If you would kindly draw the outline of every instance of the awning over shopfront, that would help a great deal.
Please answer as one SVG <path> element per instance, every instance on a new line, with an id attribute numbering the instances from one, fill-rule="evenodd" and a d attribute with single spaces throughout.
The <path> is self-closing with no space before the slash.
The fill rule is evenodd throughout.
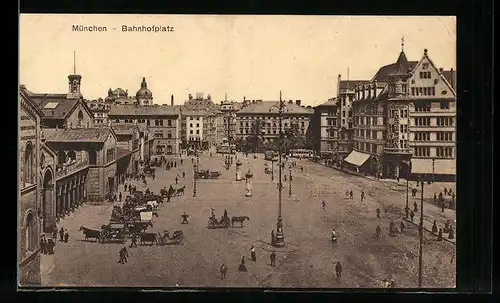
<path id="1" fill-rule="evenodd" d="M 356 166 L 361 166 L 369 159 L 370 155 L 368 154 L 363 153 L 359 152 L 353 150 L 344 160 L 345 161 Z"/>
<path id="2" fill-rule="evenodd" d="M 425 174 L 448 175 L 456 175 L 456 163 L 455 159 L 435 159 L 433 165 L 433 159 L 412 159 L 411 162 L 412 166 L 411 173 L 414 174 Z"/>

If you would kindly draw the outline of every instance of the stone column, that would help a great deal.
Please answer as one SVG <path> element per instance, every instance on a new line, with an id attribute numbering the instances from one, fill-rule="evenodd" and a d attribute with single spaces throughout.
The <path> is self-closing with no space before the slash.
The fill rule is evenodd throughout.
<path id="1" fill-rule="evenodd" d="M 239 159 L 236 163 L 236 181 L 240 181 L 242 180 L 241 173 L 241 166 L 242 164 L 240 160 Z"/>
<path id="2" fill-rule="evenodd" d="M 251 171 L 249 169 L 245 176 L 246 178 L 246 189 L 245 196 L 247 197 L 251 197 L 252 195 L 252 179 L 253 175 Z"/>

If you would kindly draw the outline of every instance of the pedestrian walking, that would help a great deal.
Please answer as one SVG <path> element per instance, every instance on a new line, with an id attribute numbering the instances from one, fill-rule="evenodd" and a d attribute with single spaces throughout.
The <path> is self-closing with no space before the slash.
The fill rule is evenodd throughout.
<path id="1" fill-rule="evenodd" d="M 394 236 L 395 235 L 394 232 L 394 222 L 391 220 L 389 224 L 389 232 L 390 236 Z"/>
<path id="2" fill-rule="evenodd" d="M 443 231 L 442 228 L 440 228 L 438 234 L 438 239 L 436 240 L 441 241 L 443 240 L 443 234 L 442 236 Z"/>
<path id="3" fill-rule="evenodd" d="M 437 195 L 435 192 L 433 198 L 434 199 L 434 203 L 437 204 Z"/>
<path id="4" fill-rule="evenodd" d="M 252 261 L 256 262 L 256 255 L 255 248 L 252 244 L 251 250 L 250 248 L 251 252 L 251 257 Z"/>
<path id="5" fill-rule="evenodd" d="M 442 201 L 440 202 L 441 206 L 441 211 L 443 214 L 445 209 L 445 205 L 444 201 Z"/>
<path id="6" fill-rule="evenodd" d="M 270 265 L 274 267 L 275 267 L 276 255 L 274 249 L 270 255 Z"/>
<path id="7" fill-rule="evenodd" d="M 432 233 L 436 234 L 438 231 L 436 220 L 434 220 L 432 227 Z"/>
<path id="8" fill-rule="evenodd" d="M 447 195 L 448 192 L 446 187 L 444 187 L 444 195 Z"/>
<path id="9" fill-rule="evenodd" d="M 414 203 L 414 210 L 412 211 L 417 212 L 418 210 L 418 206 L 416 200 Z"/>
<path id="10" fill-rule="evenodd" d="M 301 166 L 300 170 L 301 168 L 301 172 L 303 172 L 303 167 Z"/>
<path id="11" fill-rule="evenodd" d="M 181 216 L 183 219 L 181 224 L 188 224 L 187 218 L 190 216 L 188 215 L 184 212 Z"/>
<path id="12" fill-rule="evenodd" d="M 242 272 L 246 272 L 247 271 L 245 263 L 245 257 L 243 256 L 240 263 L 238 267 L 238 270 Z"/>
<path id="13" fill-rule="evenodd" d="M 52 236 L 54 243 L 57 239 L 57 227 L 55 226 L 52 233 Z"/>
<path id="14" fill-rule="evenodd" d="M 176 163 L 178 162 L 174 161 L 174 168 L 176 168 L 177 164 Z"/>
<path id="15" fill-rule="evenodd" d="M 183 159 L 180 159 L 180 163 L 182 166 L 183 162 Z"/>
<path id="16" fill-rule="evenodd" d="M 60 231 L 59 229 L 60 242 L 63 242 L 64 240 L 64 229 L 61 227 Z"/>
<path id="17" fill-rule="evenodd" d="M 407 207 L 405 207 L 405 218 L 408 219 L 409 215 L 409 208 Z"/>
<path id="18" fill-rule="evenodd" d="M 413 211 L 410 211 L 410 218 L 413 223 L 413 221 L 415 215 Z"/>
<path id="19" fill-rule="evenodd" d="M 64 242 L 67 243 L 68 243 L 69 238 L 69 234 L 67 228 L 65 231 L 64 238 Z"/>
<path id="20" fill-rule="evenodd" d="M 345 199 L 349 199 L 349 191 L 346 191 L 345 195 Z"/>
<path id="21" fill-rule="evenodd" d="M 118 263 L 123 264 L 124 264 L 124 259 L 123 248 L 119 250 L 119 256 Z"/>
<path id="22" fill-rule="evenodd" d="M 352 189 L 349 193 L 350 197 L 350 199 L 353 199 L 353 193 Z"/>
<path id="23" fill-rule="evenodd" d="M 325 211 L 326 205 L 325 201 L 323 199 L 322 203 L 322 207 L 323 211 Z"/>
<path id="24" fill-rule="evenodd" d="M 127 190 L 127 184 L 124 184 L 124 192 L 128 191 Z"/>
<path id="25" fill-rule="evenodd" d="M 178 177 L 175 178 L 175 183 L 178 184 Z"/>
<path id="26" fill-rule="evenodd" d="M 362 203 L 365 197 L 364 191 L 362 191 L 361 194 L 361 201 Z"/>
<path id="27" fill-rule="evenodd" d="M 185 178 L 185 172 L 182 172 L 182 177 Z"/>
<path id="28" fill-rule="evenodd" d="M 226 268 L 225 264 L 222 264 L 220 268 L 221 278 L 221 279 L 225 279 L 227 271 L 227 266 Z"/>
<path id="29" fill-rule="evenodd" d="M 337 263 L 335 267 L 335 270 L 337 279 L 341 279 L 342 271 L 342 267 L 339 260 L 338 262 L 337 260 Z"/>
<path id="30" fill-rule="evenodd" d="M 46 246 L 45 237 L 43 234 L 42 237 L 40 239 L 40 250 L 42 254 L 45 254 L 46 252 Z"/>
<path id="31" fill-rule="evenodd" d="M 377 225 L 376 230 L 375 236 L 378 237 L 382 236 L 381 235 L 382 230 L 381 229 L 379 225 Z"/>
<path id="32" fill-rule="evenodd" d="M 376 210 L 376 215 L 379 220 L 380 218 L 380 210 L 378 207 Z"/>
<path id="33" fill-rule="evenodd" d="M 126 264 L 128 261 L 128 252 L 126 248 L 127 247 L 123 247 L 123 259 Z"/>
<path id="34" fill-rule="evenodd" d="M 135 233 L 133 233 L 131 241 L 130 248 L 135 247 L 137 247 L 137 234 Z"/>
<path id="35" fill-rule="evenodd" d="M 403 233 L 405 228 L 405 225 L 403 220 L 401 220 L 400 225 L 400 229 L 401 233 Z"/>
<path id="36" fill-rule="evenodd" d="M 119 196 L 119 202 L 123 201 L 122 200 L 122 194 L 120 191 Z"/>
<path id="37" fill-rule="evenodd" d="M 287 176 L 288 175 L 284 174 L 284 179 L 285 183 L 287 180 Z"/>
<path id="38" fill-rule="evenodd" d="M 448 239 L 454 239 L 454 231 L 452 227 L 450 227 L 448 237 Z"/>

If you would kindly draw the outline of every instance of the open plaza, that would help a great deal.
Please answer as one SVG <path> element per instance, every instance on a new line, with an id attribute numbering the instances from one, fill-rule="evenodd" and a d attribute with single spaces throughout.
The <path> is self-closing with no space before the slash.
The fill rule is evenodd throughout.
<path id="1" fill-rule="evenodd" d="M 236 181 L 236 165 L 226 170 L 224 155 L 205 152 L 197 158 L 183 156 L 183 164 L 175 157 L 176 167 L 169 170 L 156 166 L 155 179 L 147 178 L 147 186 L 137 181 L 125 181 L 143 191 L 148 188 L 155 193 L 179 180 L 178 186 L 186 186 L 184 195 L 172 198 L 170 203 L 161 204 L 149 232 L 182 230 L 185 238 L 184 244 L 163 246 L 153 245 L 140 245 L 130 248 L 130 238 L 125 244 L 85 241 L 80 226 L 98 229 L 104 224 L 108 224 L 112 208 L 120 202 L 97 205 L 85 204 L 57 224 L 67 230 L 70 236 L 68 243 L 57 242 L 53 255 L 42 255 L 41 266 L 42 286 L 117 286 L 190 287 L 382 287 L 383 279 L 394 279 L 398 287 L 416 287 L 418 283 L 419 238 L 417 227 L 406 220 L 404 232 L 393 237 L 389 236 L 389 224 L 392 219 L 398 226 L 405 216 L 406 182 L 376 180 L 344 173 L 311 161 L 289 158 L 282 173 L 289 175 L 289 165 L 293 160 L 297 163 L 292 169 L 291 197 L 289 193 L 289 178 L 283 184 L 282 214 L 284 225 L 285 247 L 276 249 L 276 267 L 270 265 L 271 231 L 276 228 L 278 208 L 278 168 L 274 164 L 274 176 L 264 173 L 265 161 L 262 154 L 237 154 L 244 175 L 249 169 L 252 173 L 252 197 L 245 196 L 246 180 Z M 436 236 L 426 230 L 424 234 L 423 257 L 423 287 L 455 287 L 455 243 L 449 240 L 437 241 Z M 444 211 L 432 203 L 433 195 L 444 187 L 455 189 L 452 183 L 433 183 L 424 187 L 424 215 L 427 222 L 437 221 L 440 228 L 448 220 L 455 221 L 455 211 L 448 209 Z M 207 224 L 212 208 L 218 219 L 227 210 L 228 216 L 248 216 L 249 220 L 230 228 L 208 229 Z M 199 164 L 198 169 L 221 172 L 221 177 L 213 180 L 196 180 L 197 192 L 193 198 L 194 172 L 193 162 Z M 415 201 L 420 205 L 420 192 L 413 198 L 411 192 L 417 182 L 410 182 L 409 202 L 412 208 Z M 125 246 L 129 252 L 128 263 L 118 263 L 120 249 Z M 334 270 L 338 260 L 343 268 L 341 280 L 336 278 Z M 247 273 L 237 270 L 243 255 L 246 260 Z M 335 245 L 329 240 L 334 227 L 339 241 Z M 227 275 L 223 280 L 219 269 L 223 263 L 227 268 Z M 181 224 L 183 212 L 189 215 L 188 224 Z M 377 225 L 383 230 L 380 238 L 374 236 Z M 250 257 L 252 244 L 255 248 L 256 263 Z M 345 191 L 353 191 L 353 199 L 346 199 Z M 377 208 L 381 209 L 380 220 L 376 215 Z M 121 184 L 118 189 L 126 196 Z M 366 195 L 361 202 L 361 191 Z"/>

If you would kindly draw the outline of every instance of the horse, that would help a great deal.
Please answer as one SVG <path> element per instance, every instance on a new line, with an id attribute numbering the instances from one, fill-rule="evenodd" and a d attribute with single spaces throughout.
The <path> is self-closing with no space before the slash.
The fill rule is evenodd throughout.
<path id="1" fill-rule="evenodd" d="M 236 216 L 231 218 L 231 223 L 232 227 L 234 227 L 234 223 L 237 222 L 238 222 L 242 225 L 240 226 L 243 227 L 243 222 L 246 220 L 250 220 L 248 216 Z"/>
<path id="2" fill-rule="evenodd" d="M 177 189 L 177 194 L 180 195 L 184 195 L 184 191 L 186 186 L 185 185 L 181 188 Z"/>
<path id="3" fill-rule="evenodd" d="M 140 236 L 140 241 L 141 245 L 144 245 L 145 242 L 150 242 L 151 244 L 152 245 L 156 243 L 156 244 L 158 243 L 157 238 L 157 234 L 155 233 L 141 233 Z"/>
<path id="4" fill-rule="evenodd" d="M 100 232 L 99 230 L 95 230 L 91 229 L 81 226 L 79 230 L 79 231 L 83 231 L 83 232 L 85 236 L 85 240 L 86 242 L 89 238 L 93 238 L 97 240 L 95 241 L 98 241 L 100 237 Z"/>

